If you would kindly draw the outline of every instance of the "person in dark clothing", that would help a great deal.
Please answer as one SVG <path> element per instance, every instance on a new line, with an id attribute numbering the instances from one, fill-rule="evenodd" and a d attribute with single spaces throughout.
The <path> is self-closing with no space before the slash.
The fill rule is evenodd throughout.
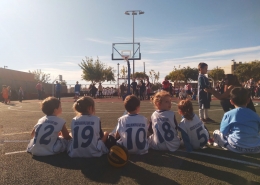
<path id="1" fill-rule="evenodd" d="M 142 79 L 140 82 L 140 100 L 144 100 L 145 99 L 144 97 L 145 87 L 146 89 L 145 84 Z"/>
<path id="2" fill-rule="evenodd" d="M 131 84 L 131 86 L 133 90 L 132 94 L 136 95 L 137 85 L 137 83 L 134 78 L 133 81 Z"/>
<path id="3" fill-rule="evenodd" d="M 224 111 L 224 112 L 228 112 L 230 110 L 236 108 L 230 102 L 230 94 L 231 90 L 235 88 L 236 87 L 242 87 L 238 80 L 236 75 L 230 74 L 226 74 L 225 77 L 225 90 L 223 94 L 221 94 L 212 88 L 213 89 L 205 89 L 206 92 L 209 92 L 213 94 L 216 98 L 220 100 L 220 103 Z M 254 105 L 251 98 L 250 99 L 250 100 L 248 104 L 247 103 L 247 108 L 251 109 L 252 111 L 256 112 Z"/>

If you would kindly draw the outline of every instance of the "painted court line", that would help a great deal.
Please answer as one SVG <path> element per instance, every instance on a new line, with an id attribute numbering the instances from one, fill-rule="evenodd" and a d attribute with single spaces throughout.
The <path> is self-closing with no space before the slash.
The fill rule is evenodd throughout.
<path id="1" fill-rule="evenodd" d="M 18 132 L 20 133 L 15 133 L 3 134 L 3 136 L 8 136 L 15 135 L 24 134 L 28 134 L 32 132 Z"/>
<path id="2" fill-rule="evenodd" d="M 240 160 L 230 158 L 218 156 L 216 155 L 209 154 L 198 152 L 190 152 L 194 154 L 206 156 L 220 159 L 231 161 L 244 164 L 258 167 L 260 168 L 260 164 L 253 163 Z"/>
<path id="3" fill-rule="evenodd" d="M 215 158 L 226 160 L 239 163 L 247 165 L 255 166 L 260 168 L 260 164 L 253 163 L 240 160 L 229 158 L 219 156 L 210 154 L 203 153 L 197 152 L 191 152 L 191 153 L 199 155 L 206 156 L 210 157 Z M 17 151 L 13 152 L 5 153 L 5 155 L 10 155 L 15 154 L 28 152 L 25 150 L 23 151 Z M 184 152 L 185 151 L 177 150 L 180 152 Z"/>
<path id="4" fill-rule="evenodd" d="M 28 152 L 25 150 L 23 151 L 17 151 L 13 152 L 5 153 L 5 155 L 10 155 L 15 154 Z"/>

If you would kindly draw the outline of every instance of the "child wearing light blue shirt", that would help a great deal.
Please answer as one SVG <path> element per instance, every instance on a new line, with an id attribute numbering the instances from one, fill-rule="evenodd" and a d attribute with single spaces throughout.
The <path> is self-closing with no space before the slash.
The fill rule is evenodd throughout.
<path id="1" fill-rule="evenodd" d="M 241 87 L 237 87 L 232 90 L 230 94 L 231 98 L 230 103 L 236 107 L 236 108 L 225 113 L 221 122 L 220 130 L 215 130 L 213 134 L 214 140 L 219 146 L 228 150 L 238 153 L 260 153 L 260 117 L 254 112 L 250 109 L 246 108 L 247 103 L 250 101 L 250 97 L 249 93 L 247 89 Z"/>

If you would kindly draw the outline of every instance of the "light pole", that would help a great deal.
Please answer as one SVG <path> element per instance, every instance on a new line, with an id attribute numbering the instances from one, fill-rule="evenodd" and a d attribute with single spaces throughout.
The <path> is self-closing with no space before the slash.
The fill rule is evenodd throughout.
<path id="1" fill-rule="evenodd" d="M 118 64 L 118 75 L 117 73 L 118 79 L 117 78 L 118 83 L 118 98 L 119 96 L 119 66 L 120 64 L 118 62 L 117 66 Z"/>
<path id="2" fill-rule="evenodd" d="M 139 15 L 144 14 L 144 12 L 140 10 L 130 10 L 125 12 L 126 15 L 130 15 L 130 12 L 133 16 L 133 56 L 134 54 L 134 15 L 137 15 L 138 12 Z M 135 68 L 135 60 L 133 60 L 133 76 L 134 78 Z"/>

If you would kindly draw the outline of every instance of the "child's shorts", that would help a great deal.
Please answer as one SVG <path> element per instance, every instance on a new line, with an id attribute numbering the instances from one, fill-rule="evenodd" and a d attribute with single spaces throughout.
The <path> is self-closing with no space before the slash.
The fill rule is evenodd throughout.
<path id="1" fill-rule="evenodd" d="M 260 153 L 260 146 L 248 148 L 245 148 L 233 145 L 228 143 L 228 141 L 226 137 L 224 136 L 223 135 L 219 130 L 215 130 L 213 133 L 213 136 L 214 142 L 218 144 L 218 146 L 222 147 L 224 149 L 229 150 L 236 153 Z"/>
<path id="2" fill-rule="evenodd" d="M 199 103 L 199 109 L 210 109 L 210 102 L 202 102 L 204 103 L 200 102 Z"/>

